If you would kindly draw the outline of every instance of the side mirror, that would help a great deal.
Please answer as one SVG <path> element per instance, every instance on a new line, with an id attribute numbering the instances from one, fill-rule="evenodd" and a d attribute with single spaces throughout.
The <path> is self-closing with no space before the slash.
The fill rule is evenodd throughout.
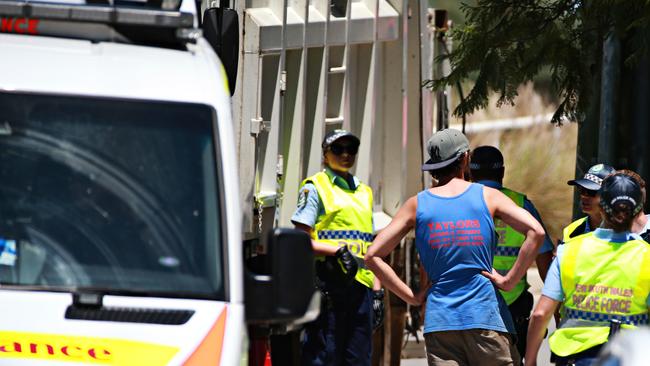
<path id="1" fill-rule="evenodd" d="M 268 324 L 280 324 L 301 323 L 315 319 L 318 314 L 320 303 L 320 294 L 314 287 L 314 257 L 309 236 L 301 230 L 277 228 L 269 233 L 268 244 L 268 254 L 265 260 L 268 274 L 253 273 L 247 268 L 245 272 L 245 282 L 246 318 L 249 323 Z"/>
<path id="2" fill-rule="evenodd" d="M 229 88 L 232 96 L 235 90 L 239 56 L 239 35 L 238 16 L 236 10 L 220 7 L 206 9 L 203 15 L 202 25 L 203 33 L 205 37 L 219 57 L 224 67 L 228 80 Z"/>

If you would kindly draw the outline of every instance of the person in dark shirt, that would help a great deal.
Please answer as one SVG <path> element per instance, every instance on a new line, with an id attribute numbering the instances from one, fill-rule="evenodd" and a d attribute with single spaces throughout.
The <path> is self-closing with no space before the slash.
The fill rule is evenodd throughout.
<path id="1" fill-rule="evenodd" d="M 517 192 L 503 186 L 505 167 L 503 155 L 495 146 L 479 146 L 472 151 L 470 169 L 472 181 L 500 190 L 515 202 L 518 206 L 523 208 L 527 211 L 543 226 L 541 218 L 533 203 L 522 193 Z M 517 346 L 520 356 L 524 356 L 526 345 L 526 339 L 530 314 L 532 310 L 534 301 L 533 296 L 527 289 L 530 287 L 525 277 L 509 292 L 501 291 L 514 321 L 517 335 Z M 496 270 L 505 273 L 511 268 L 524 241 L 525 237 L 499 219 L 494 219 L 495 227 L 499 236 L 493 266 Z M 554 246 L 549 236 L 546 234 L 544 242 L 535 259 L 540 276 L 543 282 L 553 257 Z"/>

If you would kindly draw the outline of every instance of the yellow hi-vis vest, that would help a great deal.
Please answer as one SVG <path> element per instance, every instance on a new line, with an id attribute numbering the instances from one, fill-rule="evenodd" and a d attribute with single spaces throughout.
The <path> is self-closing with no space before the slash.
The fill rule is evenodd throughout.
<path id="1" fill-rule="evenodd" d="M 567 226 L 563 229 L 563 236 L 562 241 L 565 242 L 569 241 L 569 240 L 585 233 L 584 230 L 580 230 L 580 231 L 574 234 L 574 232 L 578 227 L 582 225 L 586 225 L 586 221 L 589 217 L 587 216 L 585 217 L 584 217 L 574 221 Z"/>
<path id="2" fill-rule="evenodd" d="M 650 247 L 646 242 L 639 240 L 631 240 L 624 243 L 614 243 L 599 239 L 592 233 L 588 233 L 566 243 L 560 266 L 560 273 L 562 288 L 565 295 L 565 311 L 559 329 L 552 334 L 549 340 L 550 349 L 557 355 L 564 357 L 578 353 L 607 342 L 609 331 L 609 322 L 613 319 L 620 320 L 623 328 L 633 328 L 637 325 L 648 324 L 648 307 L 646 301 L 650 292 Z"/>
<path id="3" fill-rule="evenodd" d="M 493 268 L 503 276 L 513 267 L 525 238 L 525 236 L 504 223 L 501 219 L 495 218 L 494 223 L 496 231 L 498 235 L 498 243 L 494 257 Z M 512 290 L 507 292 L 499 290 L 508 305 L 512 304 L 528 287 L 526 276 L 524 276 L 515 286 Z M 520 207 L 524 207 L 524 203 L 525 195 L 505 188 L 500 188 L 502 192 L 511 199 Z"/>
<path id="4" fill-rule="evenodd" d="M 324 208 L 324 214 L 319 217 L 312 232 L 312 238 L 323 243 L 338 247 L 345 245 L 355 257 L 359 266 L 355 279 L 362 284 L 370 288 L 373 286 L 374 274 L 365 267 L 363 258 L 372 242 L 373 233 L 372 212 L 373 201 L 371 188 L 364 184 L 360 184 L 354 191 L 343 189 L 333 183 L 330 177 L 324 172 L 320 172 L 302 181 L 303 185 L 308 182 L 314 183 Z M 323 261 L 323 256 L 315 258 Z"/>

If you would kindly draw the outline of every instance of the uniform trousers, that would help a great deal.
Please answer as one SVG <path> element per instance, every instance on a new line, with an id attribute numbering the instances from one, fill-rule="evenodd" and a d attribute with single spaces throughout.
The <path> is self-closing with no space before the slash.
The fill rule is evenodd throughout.
<path id="1" fill-rule="evenodd" d="M 532 294 L 525 290 L 513 303 L 508 306 L 514 323 L 517 337 L 516 342 L 517 349 L 521 357 L 525 356 L 527 334 L 529 321 L 534 301 Z"/>
<path id="2" fill-rule="evenodd" d="M 321 312 L 316 321 L 306 324 L 302 346 L 301 365 L 328 366 L 370 366 L 372 342 L 372 323 L 373 319 L 372 302 L 372 290 L 356 281 L 342 289 L 326 286 L 323 295 Z"/>

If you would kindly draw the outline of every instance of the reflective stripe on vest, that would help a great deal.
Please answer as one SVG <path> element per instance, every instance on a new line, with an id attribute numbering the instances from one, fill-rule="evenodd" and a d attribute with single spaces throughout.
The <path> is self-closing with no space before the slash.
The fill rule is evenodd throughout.
<path id="1" fill-rule="evenodd" d="M 584 233 L 584 231 L 582 232 L 576 233 L 575 235 L 571 235 L 579 226 L 584 224 L 588 217 L 586 217 L 588 216 L 584 217 L 574 221 L 567 226 L 563 229 L 563 237 L 562 242 L 566 242 L 572 238 L 576 237 Z"/>
<path id="2" fill-rule="evenodd" d="M 498 243 L 495 252 L 493 267 L 500 273 L 507 273 L 513 267 L 521 247 L 525 239 L 525 235 L 518 232 L 506 224 L 500 219 L 496 218 L 494 221 L 495 226 L 495 230 L 498 234 Z M 524 276 L 515 286 L 512 290 L 507 292 L 499 290 L 508 305 L 512 304 L 528 287 L 526 276 Z M 520 207 L 524 206 L 525 195 L 506 188 L 501 188 L 501 191 Z"/>
<path id="3" fill-rule="evenodd" d="M 517 257 L 519 253 L 520 249 L 521 248 L 497 246 L 495 253 L 496 256 L 508 256 Z M 510 266 L 509 270 L 512 266 Z"/>
<path id="4" fill-rule="evenodd" d="M 565 311 L 560 327 L 549 339 L 550 349 L 559 356 L 573 355 L 607 342 L 609 331 L 609 321 L 613 319 L 622 320 L 624 328 L 632 328 L 636 325 L 648 324 L 648 309 L 646 301 L 650 292 L 650 245 L 640 240 L 633 240 L 623 243 L 614 243 L 599 239 L 592 233 L 588 233 L 571 240 L 565 244 L 565 250 L 560 263 L 560 272 L 562 288 L 565 295 Z"/>
<path id="5" fill-rule="evenodd" d="M 323 230 L 318 233 L 318 239 L 355 239 L 370 242 L 372 241 L 373 236 L 371 233 L 367 233 L 356 230 Z"/>
<path id="6" fill-rule="evenodd" d="M 312 238 L 322 243 L 338 247 L 345 245 L 355 257 L 360 266 L 354 279 L 372 289 L 374 277 L 373 273 L 365 268 L 363 258 L 371 244 L 373 235 L 372 218 L 372 191 L 366 184 L 360 184 L 354 191 L 343 189 L 333 183 L 329 175 L 324 172 L 320 172 L 304 180 L 303 185 L 309 181 L 316 187 L 325 212 L 318 219 L 312 232 Z M 322 261 L 321 257 L 316 259 Z"/>
<path id="7" fill-rule="evenodd" d="M 565 309 L 565 313 L 563 315 L 561 326 L 569 327 L 578 326 L 583 326 L 584 324 L 588 324 L 604 326 L 609 326 L 609 322 L 612 320 L 617 320 L 625 324 L 635 325 L 636 326 L 648 324 L 649 316 L 646 312 L 645 314 L 627 315 L 599 313 L 572 309 Z"/>

